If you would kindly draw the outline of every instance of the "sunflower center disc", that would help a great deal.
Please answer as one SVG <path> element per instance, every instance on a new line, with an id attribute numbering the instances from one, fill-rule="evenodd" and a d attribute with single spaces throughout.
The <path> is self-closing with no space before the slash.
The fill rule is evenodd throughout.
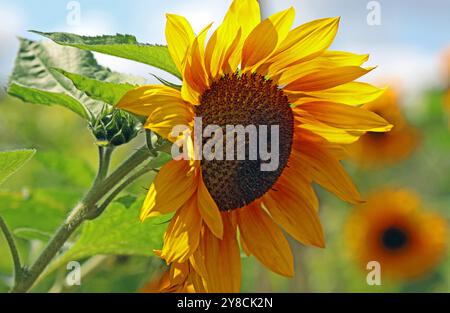
<path id="1" fill-rule="evenodd" d="M 239 160 L 237 156 L 238 149 L 234 149 L 234 156 L 231 161 L 228 155 L 223 160 L 217 159 L 207 160 L 203 157 L 201 164 L 204 183 L 221 211 L 227 211 L 243 207 L 263 195 L 274 185 L 287 163 L 291 150 L 293 135 L 293 116 L 287 96 L 271 81 L 266 79 L 262 76 L 254 74 L 234 75 L 225 75 L 225 76 L 212 83 L 211 87 L 201 96 L 200 105 L 196 107 L 196 116 L 202 118 L 202 131 L 209 125 L 217 125 L 222 129 L 223 137 L 223 150 L 225 155 L 227 141 L 236 139 L 235 134 L 226 133 L 226 125 L 247 127 L 252 124 L 257 128 L 258 137 L 257 158 L 252 160 L 249 156 L 249 137 L 245 137 L 245 160 Z M 278 149 L 278 166 L 275 170 L 267 171 L 261 170 L 261 164 L 269 162 L 260 157 L 260 125 L 267 125 L 267 139 L 263 139 L 266 143 L 268 152 L 272 151 L 271 142 L 271 126 L 279 126 Z M 203 137 L 203 147 L 212 137 Z"/>
<path id="2" fill-rule="evenodd" d="M 383 232 L 381 240 L 384 247 L 388 249 L 389 250 L 397 250 L 403 247 L 407 244 L 408 240 L 408 237 L 406 233 L 402 230 L 396 227 L 390 227 Z"/>

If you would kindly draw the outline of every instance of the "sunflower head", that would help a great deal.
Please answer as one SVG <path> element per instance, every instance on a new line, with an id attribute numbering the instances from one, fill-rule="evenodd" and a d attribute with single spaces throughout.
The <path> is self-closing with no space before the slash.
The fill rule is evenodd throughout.
<path id="1" fill-rule="evenodd" d="M 357 207 L 350 217 L 346 226 L 346 241 L 349 245 L 352 257 L 360 263 L 364 269 L 370 260 L 380 262 L 382 275 L 392 279 L 403 279 L 414 278 L 430 272 L 442 257 L 445 250 L 447 237 L 445 220 L 439 215 L 423 211 L 420 200 L 415 193 L 407 190 L 385 189 L 371 195 L 366 203 Z"/>
<path id="2" fill-rule="evenodd" d="M 161 257 L 173 268 L 182 265 L 189 268 L 189 278 L 197 291 L 226 292 L 240 291 L 240 246 L 277 274 L 288 276 L 294 275 L 292 252 L 282 229 L 303 244 L 324 247 L 324 236 L 318 213 L 318 200 L 311 184 L 316 182 L 346 201 L 360 203 L 359 193 L 339 161 L 344 155 L 343 145 L 355 142 L 364 132 L 388 132 L 392 126 L 379 115 L 357 106 L 374 100 L 385 91 L 354 80 L 371 71 L 373 67 L 362 67 L 369 56 L 328 50 L 337 32 L 339 18 L 323 18 L 292 28 L 295 13 L 292 7 L 261 21 L 258 0 L 234 0 L 223 21 L 206 41 L 211 24 L 196 34 L 185 17 L 167 14 L 166 35 L 169 52 L 183 79 L 181 90 L 167 86 L 147 85 L 128 92 L 116 107 L 147 117 L 144 127 L 175 143 L 176 151 L 182 144 L 181 139 L 187 139 L 187 158 L 174 160 L 163 166 L 149 189 L 141 211 L 141 219 L 175 212 L 165 234 Z M 185 125 L 182 132 L 173 131 L 180 125 Z M 241 138 L 236 129 L 245 130 Z M 275 166 L 265 170 L 272 161 Z"/>

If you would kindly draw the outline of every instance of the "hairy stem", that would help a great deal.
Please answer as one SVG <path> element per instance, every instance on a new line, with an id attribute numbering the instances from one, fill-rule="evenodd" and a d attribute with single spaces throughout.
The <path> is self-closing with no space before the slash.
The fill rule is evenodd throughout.
<path id="1" fill-rule="evenodd" d="M 11 292 L 25 292 L 30 289 L 36 280 L 64 244 L 72 234 L 83 221 L 85 217 L 83 213 L 86 209 L 84 204 L 80 203 L 71 213 L 64 223 L 59 228 L 40 255 L 31 267 L 23 273 L 22 279 L 17 281 Z"/>
<path id="2" fill-rule="evenodd" d="M 21 279 L 23 271 L 21 264 L 20 257 L 12 234 L 6 224 L 4 220 L 0 216 L 0 228 L 4 235 L 10 249 L 14 265 L 14 276 L 15 282 L 19 281 Z"/>
<path id="3" fill-rule="evenodd" d="M 94 185 L 97 184 L 103 180 L 104 180 L 108 173 L 111 157 L 112 153 L 114 150 L 114 146 L 108 146 L 110 145 L 106 146 L 99 146 L 99 167 L 97 175 L 94 182 Z"/>
<path id="4" fill-rule="evenodd" d="M 127 187 L 133 182 L 140 177 L 152 170 L 145 167 L 144 167 L 133 174 L 127 178 L 119 185 L 114 189 L 97 209 L 96 212 L 93 212 L 92 216 L 89 217 L 89 219 L 94 219 L 101 215 L 111 202 Z"/>

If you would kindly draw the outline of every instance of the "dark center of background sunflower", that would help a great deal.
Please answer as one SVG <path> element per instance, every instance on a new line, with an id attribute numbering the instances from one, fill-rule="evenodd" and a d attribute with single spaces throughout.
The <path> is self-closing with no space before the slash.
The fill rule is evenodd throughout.
<path id="1" fill-rule="evenodd" d="M 265 194 L 277 180 L 287 163 L 291 150 L 293 135 L 293 117 L 287 96 L 272 82 L 257 74 L 246 74 L 242 75 L 232 74 L 223 77 L 212 83 L 211 87 L 201 97 L 200 105 L 196 107 L 196 117 L 202 117 L 202 125 L 203 129 L 209 125 L 216 125 L 221 127 L 224 135 L 224 160 L 201 160 L 201 166 L 205 185 L 221 211 L 233 210 L 244 206 Z M 246 137 L 245 152 L 245 160 L 237 160 L 237 151 L 236 146 L 234 160 L 225 160 L 225 144 L 227 140 L 226 131 L 226 125 L 241 126 L 255 125 L 258 130 L 259 139 L 259 125 L 267 125 L 267 132 L 270 136 L 271 125 L 279 125 L 279 167 L 273 171 L 261 171 L 261 164 L 266 161 L 261 160 L 259 154 L 256 160 L 249 160 L 248 136 Z M 266 140 L 268 151 L 271 151 L 270 137 Z M 211 138 L 203 138 L 204 145 Z"/>
<path id="2" fill-rule="evenodd" d="M 381 238 L 381 242 L 384 248 L 385 248 L 392 251 L 398 250 L 404 247 L 405 247 L 408 242 L 408 235 L 406 231 L 400 228 L 393 226 L 386 229 L 382 232 Z"/>

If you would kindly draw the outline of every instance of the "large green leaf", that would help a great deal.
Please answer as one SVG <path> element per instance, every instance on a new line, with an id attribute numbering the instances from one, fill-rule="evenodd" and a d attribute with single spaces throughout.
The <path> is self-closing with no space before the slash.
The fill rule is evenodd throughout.
<path id="1" fill-rule="evenodd" d="M 91 52 L 69 47 L 61 46 L 51 42 L 37 42 L 21 38 L 20 41 L 20 48 L 10 80 L 10 86 L 9 93 L 24 100 L 42 104 L 51 105 L 58 104 L 66 107 L 70 109 L 83 117 L 87 116 L 80 107 L 83 106 L 95 115 L 97 115 L 105 104 L 101 101 L 95 100 L 91 98 L 83 92 L 78 90 L 69 79 L 53 68 L 61 68 L 69 72 L 76 73 L 94 79 L 114 83 L 120 83 L 141 84 L 145 83 L 145 79 L 120 74 L 98 64 Z"/>
<path id="2" fill-rule="evenodd" d="M 7 90 L 9 94 L 29 103 L 47 105 L 51 106 L 55 105 L 59 105 L 67 108 L 77 114 L 81 117 L 85 119 L 89 119 L 90 117 L 89 113 L 83 105 L 78 101 L 72 97 L 62 93 L 50 92 L 33 88 L 28 87 L 12 83 Z"/>
<path id="3" fill-rule="evenodd" d="M 58 32 L 59 33 L 49 33 L 32 31 L 50 39 L 59 44 L 69 46 L 76 47 L 80 49 L 98 52 L 140 62 L 146 64 L 162 69 L 180 78 L 180 74 L 171 57 L 166 46 L 144 44 L 138 43 L 135 37 L 130 35 L 124 35 L 120 34 L 91 37 L 81 36 L 75 34 Z"/>
<path id="4" fill-rule="evenodd" d="M 77 260 L 88 257 L 101 254 L 120 255 L 133 255 L 150 256 L 154 255 L 153 249 L 160 249 L 162 245 L 163 234 L 167 226 L 168 216 L 157 217 L 141 222 L 138 217 L 143 198 L 140 198 L 128 208 L 125 206 L 123 201 L 113 202 L 101 216 L 92 221 L 85 222 L 82 228 L 82 232 L 80 238 L 76 241 L 75 245 L 52 264 L 50 271 L 71 260 Z"/>
<path id="5" fill-rule="evenodd" d="M 58 72 L 59 72 L 72 81 L 72 82 L 78 90 L 82 91 L 92 98 L 92 99 L 99 100 L 111 105 L 116 105 L 126 92 L 132 89 L 136 88 L 136 85 L 128 84 L 127 83 L 121 84 L 100 81 L 81 75 L 73 73 L 68 72 L 57 68 Z"/>
<path id="6" fill-rule="evenodd" d="M 14 173 L 19 169 L 34 155 L 36 151 L 32 149 L 27 150 L 5 151 L 0 151 L 0 184 L 2 184 L 8 177 Z"/>

